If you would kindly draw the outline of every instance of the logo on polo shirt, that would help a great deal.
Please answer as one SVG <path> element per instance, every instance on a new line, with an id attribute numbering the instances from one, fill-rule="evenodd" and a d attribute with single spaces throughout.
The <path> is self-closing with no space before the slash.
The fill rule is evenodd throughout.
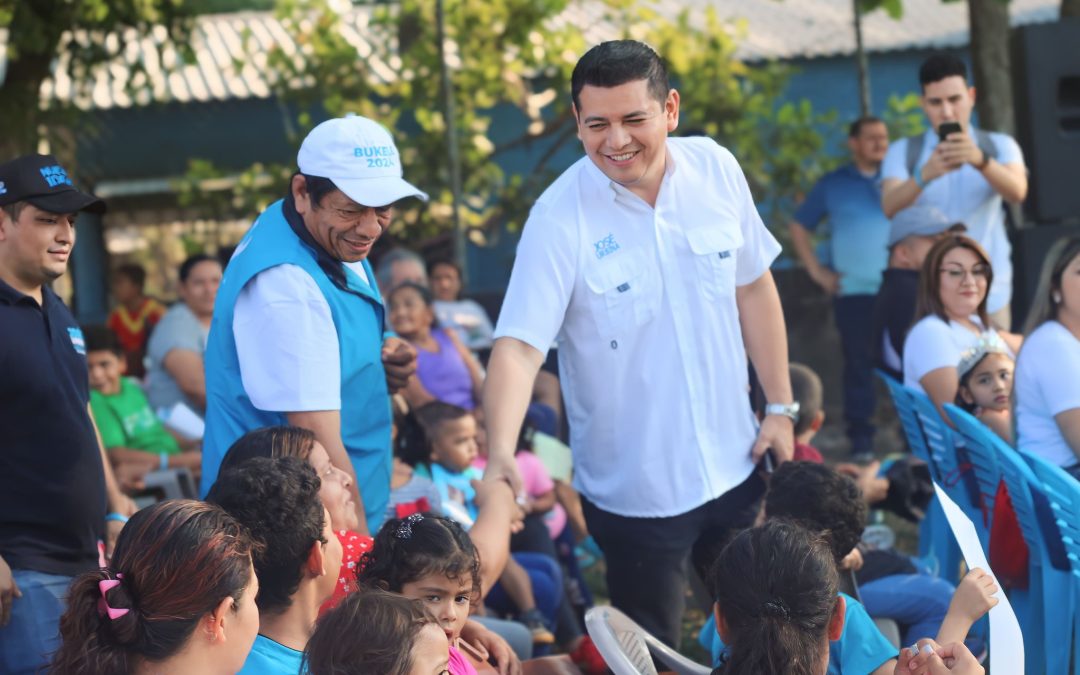
<path id="1" fill-rule="evenodd" d="M 50 188 L 62 185 L 74 185 L 70 178 L 69 178 L 65 169 L 59 165 L 55 165 L 40 168 L 40 172 L 43 177 Z"/>
<path id="2" fill-rule="evenodd" d="M 67 331 L 73 347 L 78 354 L 85 355 L 86 353 L 85 342 L 83 334 L 80 328 L 76 327 L 68 327 Z"/>
<path id="3" fill-rule="evenodd" d="M 394 147 L 389 145 L 384 145 L 380 146 L 355 147 L 353 151 L 353 156 L 357 158 L 362 158 L 366 160 L 366 164 L 368 168 L 393 168 L 397 167 L 396 151 Z"/>
<path id="4" fill-rule="evenodd" d="M 613 234 L 610 234 L 593 244 L 595 254 L 598 259 L 601 259 L 615 252 L 620 249 L 620 245 L 616 242 Z"/>
<path id="5" fill-rule="evenodd" d="M 6 194 L 7 190 L 6 186 L 4 182 L 0 181 L 0 195 Z"/>

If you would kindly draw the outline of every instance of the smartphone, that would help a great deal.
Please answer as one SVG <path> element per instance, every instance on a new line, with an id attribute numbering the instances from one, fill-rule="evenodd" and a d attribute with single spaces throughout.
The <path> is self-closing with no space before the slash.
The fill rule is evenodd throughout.
<path id="1" fill-rule="evenodd" d="M 767 448 L 759 463 L 759 467 L 767 474 L 773 474 L 775 467 L 775 460 L 772 448 Z"/>
<path id="2" fill-rule="evenodd" d="M 940 142 L 944 142 L 950 134 L 962 131 L 961 125 L 957 122 L 943 122 L 938 129 Z"/>

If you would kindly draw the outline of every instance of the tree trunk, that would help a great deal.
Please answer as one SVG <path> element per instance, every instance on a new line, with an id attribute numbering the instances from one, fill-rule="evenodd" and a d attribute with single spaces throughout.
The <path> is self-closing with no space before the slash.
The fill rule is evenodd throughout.
<path id="1" fill-rule="evenodd" d="M 854 16 L 853 24 L 856 43 L 856 49 L 855 53 L 858 77 L 861 116 L 865 117 L 872 114 L 871 94 L 868 61 L 863 40 L 862 27 L 862 12 L 859 0 L 853 0 Z"/>
<path id="2" fill-rule="evenodd" d="M 1064 19 L 1070 17 L 1080 17 L 1080 0 L 1062 0 L 1060 16 Z"/>
<path id="3" fill-rule="evenodd" d="M 976 104 L 980 128 L 1014 134 L 1015 128 L 1011 75 L 1008 3 L 1002 0 L 968 0 L 970 31 L 970 51 L 973 68 L 974 84 L 977 89 Z"/>
<path id="4" fill-rule="evenodd" d="M 39 95 L 42 82 L 49 74 L 50 59 L 28 56 L 9 61 L 0 99 L 0 126 L 4 130 L 0 137 L 0 162 L 20 155 L 36 151 L 39 137 L 38 128 L 41 118 Z"/>

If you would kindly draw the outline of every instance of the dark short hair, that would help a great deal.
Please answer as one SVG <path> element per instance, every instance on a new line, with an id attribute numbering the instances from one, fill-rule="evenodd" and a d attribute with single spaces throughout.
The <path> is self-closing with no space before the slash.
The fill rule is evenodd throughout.
<path id="1" fill-rule="evenodd" d="M 315 433 L 306 428 L 289 425 L 276 425 L 257 429 L 246 433 L 231 445 L 223 458 L 219 467 L 219 473 L 226 471 L 256 457 L 270 458 L 285 457 L 295 457 L 307 462 L 317 439 Z"/>
<path id="2" fill-rule="evenodd" d="M 432 451 L 432 446 L 442 424 L 449 421 L 460 419 L 471 414 L 467 409 L 442 401 L 432 401 L 410 412 L 401 422 L 394 448 L 394 454 L 402 461 L 411 466 L 428 464 Z"/>
<path id="3" fill-rule="evenodd" d="M 765 514 L 768 519 L 780 518 L 794 522 L 825 538 L 838 564 L 858 544 L 866 524 L 867 508 L 859 489 L 851 479 L 819 463 L 798 461 L 781 464 L 772 475 L 765 501 Z"/>
<path id="4" fill-rule="evenodd" d="M 18 219 L 22 212 L 29 203 L 23 199 L 15 202 L 1 206 L 0 207 L 6 213 L 10 219 L 14 221 Z"/>
<path id="5" fill-rule="evenodd" d="M 849 127 L 848 135 L 850 139 L 858 137 L 865 126 L 873 124 L 885 124 L 883 120 L 875 116 L 867 115 L 854 120 Z"/>
<path id="6" fill-rule="evenodd" d="M 301 174 L 304 178 L 307 191 L 311 202 L 316 207 L 321 206 L 323 198 L 332 192 L 340 189 L 328 178 Z"/>
<path id="7" fill-rule="evenodd" d="M 963 60 L 954 54 L 939 52 L 928 57 L 921 65 L 919 71 L 919 79 L 921 87 L 925 90 L 926 86 L 953 76 L 958 76 L 967 81 L 967 67 Z"/>
<path id="8" fill-rule="evenodd" d="M 97 324 L 83 326 L 82 329 L 86 352 L 97 351 L 109 351 L 119 356 L 124 354 L 118 338 L 114 332 L 105 325 Z"/>
<path id="9" fill-rule="evenodd" d="M 434 260 L 427 265 L 427 272 L 430 278 L 436 268 L 442 266 L 448 266 L 455 270 L 459 278 L 461 277 L 461 268 L 455 261 L 449 258 L 440 258 Z"/>
<path id="10" fill-rule="evenodd" d="M 797 437 L 807 431 L 823 405 L 823 385 L 821 379 L 815 371 L 804 364 L 792 362 L 789 366 L 789 373 L 794 400 L 799 404 L 798 420 L 794 428 L 794 433 Z"/>
<path id="11" fill-rule="evenodd" d="M 190 256 L 182 262 L 179 268 L 179 279 L 181 283 L 186 283 L 194 268 L 198 265 L 205 262 L 213 262 L 221 266 L 221 261 L 217 258 L 205 253 L 198 253 Z"/>
<path id="12" fill-rule="evenodd" d="M 644 43 L 636 40 L 615 40 L 604 42 L 589 49 L 576 64 L 571 77 L 571 94 L 574 105 L 580 111 L 580 93 L 586 85 L 608 88 L 616 87 L 633 81 L 646 80 L 649 94 L 663 105 L 671 88 L 665 63 L 656 51 Z"/>
<path id="13" fill-rule="evenodd" d="M 920 272 L 915 318 L 916 322 L 929 315 L 935 315 L 948 323 L 948 317 L 940 296 L 941 266 L 946 255 L 952 250 L 962 248 L 969 250 L 975 254 L 986 267 L 987 289 L 976 311 L 985 328 L 990 326 L 987 302 L 993 282 L 993 271 L 990 259 L 984 248 L 976 241 L 954 229 L 955 226 L 943 233 L 927 254 Z"/>
<path id="14" fill-rule="evenodd" d="M 404 585 L 431 575 L 440 574 L 454 580 L 463 579 L 471 588 L 473 601 L 478 601 L 481 593 L 480 560 L 472 540 L 458 523 L 446 517 L 430 514 L 415 514 L 404 519 L 387 520 L 375 536 L 372 548 L 363 554 L 358 565 L 357 582 L 363 590 L 375 588 L 391 592 L 400 593 Z"/>
<path id="15" fill-rule="evenodd" d="M 141 291 L 144 287 L 147 274 L 145 268 L 139 264 L 133 263 L 119 265 L 113 272 L 113 277 L 123 277 L 127 279 L 137 286 Z"/>
<path id="16" fill-rule="evenodd" d="M 327 543 L 322 534 L 325 523 L 324 509 L 319 495 L 320 479 L 307 463 L 295 457 L 271 458 L 253 458 L 221 474 L 210 490 L 205 500 L 220 506 L 250 531 L 253 538 L 265 547 L 254 555 L 254 565 L 260 585 L 256 601 L 261 613 L 268 614 L 282 613 L 291 605 L 291 596 L 298 590 L 303 574 L 303 567 L 314 542 Z"/>
<path id="17" fill-rule="evenodd" d="M 398 594 L 377 590 L 367 590 L 349 594 L 339 605 L 320 619 L 305 649 L 303 671 L 317 675 L 408 675 L 412 668 L 412 650 L 422 629 L 429 624 L 439 626 L 437 620 L 427 612 L 421 601 L 406 598 Z"/>

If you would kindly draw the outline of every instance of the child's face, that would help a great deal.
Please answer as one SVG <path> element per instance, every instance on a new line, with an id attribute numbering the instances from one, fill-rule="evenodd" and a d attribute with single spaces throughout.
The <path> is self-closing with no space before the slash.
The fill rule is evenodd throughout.
<path id="1" fill-rule="evenodd" d="M 321 479 L 320 498 L 330 515 L 330 519 L 334 530 L 357 530 L 359 518 L 351 490 L 351 479 L 348 473 L 333 465 L 323 445 L 315 440 L 307 461 Z"/>
<path id="2" fill-rule="evenodd" d="M 443 422 L 439 426 L 432 445 L 431 460 L 440 464 L 446 469 L 456 472 L 461 472 L 470 466 L 478 454 L 476 422 L 472 415 L 466 415 L 460 418 Z"/>
<path id="3" fill-rule="evenodd" d="M 451 644 L 457 639 L 468 618 L 471 603 L 472 579 L 465 577 L 453 579 L 443 574 L 436 573 L 402 585 L 401 594 L 408 598 L 422 601 L 427 609 L 437 620 Z"/>
<path id="4" fill-rule="evenodd" d="M 122 357 L 109 350 L 94 350 L 87 352 L 87 360 L 90 386 L 95 390 L 104 395 L 113 395 L 120 392 L 120 378 L 125 370 L 125 363 Z"/>
<path id="5" fill-rule="evenodd" d="M 397 290 L 391 297 L 389 303 L 389 314 L 390 322 L 394 330 L 401 335 L 415 335 L 430 329 L 434 321 L 434 316 L 432 312 L 416 289 L 407 287 Z"/>
<path id="6" fill-rule="evenodd" d="M 1014 361 L 1006 354 L 990 353 L 981 360 L 972 371 L 962 394 L 966 401 L 984 409 L 1005 410 L 1009 408 L 1013 384 Z"/>
<path id="7" fill-rule="evenodd" d="M 322 597 L 320 603 L 331 597 L 341 574 L 341 570 L 343 559 L 343 547 L 340 539 L 334 533 L 329 512 L 324 506 L 324 524 L 322 536 L 326 541 L 323 545 L 323 576 L 319 578 L 320 583 L 319 587 Z"/>
<path id="8" fill-rule="evenodd" d="M 408 675 L 442 675 L 447 672 L 449 664 L 448 655 L 448 638 L 436 623 L 428 623 L 420 631 L 412 648 L 411 653 L 412 666 Z"/>
<path id="9" fill-rule="evenodd" d="M 141 289 L 130 279 L 126 275 L 118 274 L 112 278 L 112 292 L 116 301 L 122 304 L 133 301 L 141 296 Z"/>

